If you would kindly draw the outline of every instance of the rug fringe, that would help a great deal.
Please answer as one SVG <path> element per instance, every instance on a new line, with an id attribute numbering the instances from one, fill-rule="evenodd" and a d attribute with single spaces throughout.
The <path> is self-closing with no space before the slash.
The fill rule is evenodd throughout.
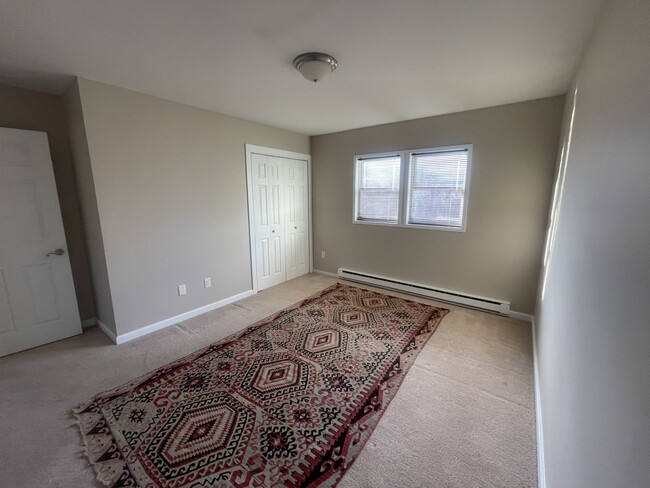
<path id="1" fill-rule="evenodd" d="M 87 438 L 80 420 L 75 413 L 74 415 L 74 423 L 78 426 L 81 437 L 81 449 L 77 453 L 77 458 L 86 460 L 86 467 L 91 467 L 95 473 L 94 481 L 98 483 L 99 485 L 109 487 L 113 484 L 110 480 L 102 479 L 101 472 L 101 463 L 92 460 L 90 453 L 87 446 Z"/>

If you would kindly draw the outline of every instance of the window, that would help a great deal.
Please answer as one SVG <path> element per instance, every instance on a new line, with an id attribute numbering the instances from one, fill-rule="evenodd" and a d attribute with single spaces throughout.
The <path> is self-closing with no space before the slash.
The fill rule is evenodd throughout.
<path id="1" fill-rule="evenodd" d="M 361 158 L 357 159 L 357 180 L 358 184 L 357 199 L 358 210 L 357 219 L 363 221 L 367 221 L 379 223 L 397 223 L 399 206 L 401 167 L 401 160 L 399 155 L 381 157 Z"/>
<path id="2" fill-rule="evenodd" d="M 469 173 L 471 161 L 471 145 L 404 151 L 391 154 L 362 155 L 355 158 L 355 206 L 354 223 L 360 223 L 464 231 L 465 227 Z"/>
<path id="3" fill-rule="evenodd" d="M 468 153 L 467 149 L 419 153 L 411 154 L 409 190 L 408 223 L 413 224 L 441 226 L 459 228 L 463 227 L 463 219 Z"/>

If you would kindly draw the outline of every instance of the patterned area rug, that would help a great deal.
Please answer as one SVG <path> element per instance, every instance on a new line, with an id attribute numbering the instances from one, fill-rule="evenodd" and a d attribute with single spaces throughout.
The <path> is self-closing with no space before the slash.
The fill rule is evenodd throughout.
<path id="1" fill-rule="evenodd" d="M 448 310 L 336 283 L 320 293 L 255 324 L 241 332 L 113 390 L 101 394 L 72 410 L 79 421 L 88 456 L 103 484 L 114 487 L 208 487 L 335 486 L 362 449 L 416 357 Z"/>

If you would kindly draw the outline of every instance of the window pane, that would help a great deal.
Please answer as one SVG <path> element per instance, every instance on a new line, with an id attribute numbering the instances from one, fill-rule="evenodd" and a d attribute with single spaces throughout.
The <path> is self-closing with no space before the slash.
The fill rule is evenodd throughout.
<path id="1" fill-rule="evenodd" d="M 443 226 L 461 228 L 463 223 L 463 217 L 468 151 L 464 149 L 460 150 L 435 152 L 423 154 L 415 154 L 411 156 L 408 223 L 414 224 Z"/>
<path id="2" fill-rule="evenodd" d="M 463 191 L 461 190 L 446 188 L 426 188 L 422 189 L 418 188 L 411 191 L 410 214 L 409 223 L 415 223 L 429 225 L 435 225 L 455 227 L 462 227 L 463 203 Z"/>
<path id="3" fill-rule="evenodd" d="M 357 208 L 357 220 L 363 220 L 394 223 L 398 222 L 400 171 L 400 156 L 395 156 L 367 159 L 357 161 L 357 193 L 358 197 Z"/>
<path id="4" fill-rule="evenodd" d="M 359 219 L 364 220 L 373 220 L 391 222 L 397 222 L 398 211 L 399 191 L 393 191 L 377 189 L 359 189 Z"/>

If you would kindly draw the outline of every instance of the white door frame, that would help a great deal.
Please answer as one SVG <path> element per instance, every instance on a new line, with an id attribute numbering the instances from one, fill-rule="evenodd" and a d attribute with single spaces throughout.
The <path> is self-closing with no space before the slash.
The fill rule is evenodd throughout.
<path id="1" fill-rule="evenodd" d="M 246 160 L 247 197 L 248 201 L 249 235 L 249 243 L 251 262 L 251 274 L 254 293 L 258 292 L 258 284 L 257 261 L 255 246 L 254 213 L 252 178 L 252 153 L 268 156 L 272 156 L 303 161 L 307 162 L 308 188 L 308 217 L 309 221 L 308 226 L 309 252 L 309 272 L 313 272 L 312 203 L 312 185 L 311 162 L 311 155 L 249 144 L 245 144 Z"/>

